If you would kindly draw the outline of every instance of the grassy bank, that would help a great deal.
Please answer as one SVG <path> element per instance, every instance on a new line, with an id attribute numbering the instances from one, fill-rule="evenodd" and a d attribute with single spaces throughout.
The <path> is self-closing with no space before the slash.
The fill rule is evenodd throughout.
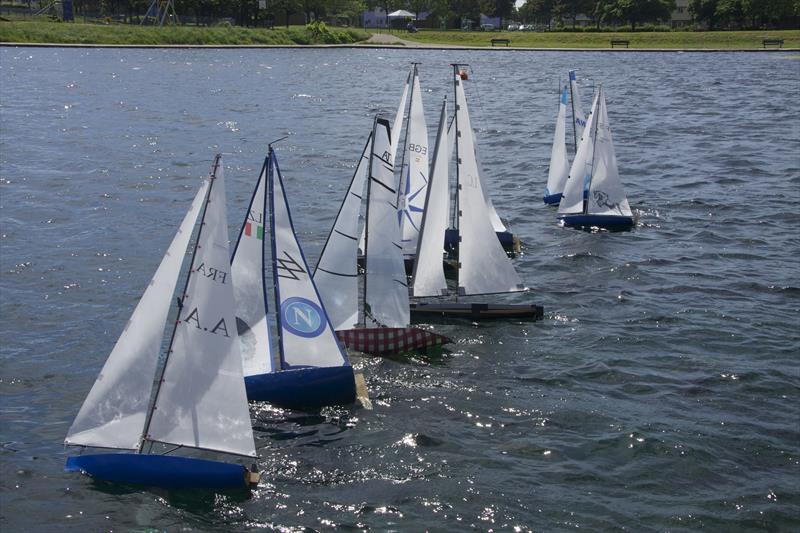
<path id="1" fill-rule="evenodd" d="M 455 31 L 423 31 L 413 34 L 404 33 L 396 35 L 406 40 L 429 44 L 440 44 L 470 46 L 490 46 L 490 38 L 509 38 L 511 46 L 537 48 L 609 48 L 611 40 L 630 40 L 630 48 L 651 49 L 761 49 L 763 39 L 784 39 L 784 48 L 800 48 L 800 30 L 771 31 L 681 32 L 521 32 L 465 32 Z"/>
<path id="2" fill-rule="evenodd" d="M 0 42 L 81 44 L 162 45 L 245 45 L 342 44 L 354 43 L 368 39 L 370 34 L 358 29 L 322 27 L 315 30 L 309 29 L 305 26 L 295 26 L 273 29 L 233 27 L 197 27 L 185 26 L 155 27 L 132 25 L 111 25 L 72 23 L 1 21 L 0 26 Z"/>

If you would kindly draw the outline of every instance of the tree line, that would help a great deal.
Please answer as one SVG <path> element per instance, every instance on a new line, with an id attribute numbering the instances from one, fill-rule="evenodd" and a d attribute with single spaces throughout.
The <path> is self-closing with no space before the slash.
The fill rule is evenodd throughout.
<path id="1" fill-rule="evenodd" d="M 479 21 L 481 14 L 500 18 L 501 23 L 511 20 L 528 24 L 536 24 L 552 29 L 576 27 L 579 13 L 591 17 L 593 25 L 598 29 L 603 26 L 627 24 L 633 30 L 645 23 L 668 22 L 675 7 L 675 0 L 527 0 L 518 10 L 512 0 L 173 0 L 173 4 L 182 21 L 200 24 L 222 19 L 230 19 L 239 26 L 260 26 L 278 16 L 287 24 L 292 16 L 301 15 L 303 21 L 325 20 L 359 26 L 361 14 L 366 10 L 381 8 L 386 13 L 399 9 L 409 10 L 418 17 L 422 13 L 429 13 L 425 26 L 434 27 L 460 28 L 464 20 Z M 800 28 L 800 0 L 689 0 L 688 8 L 695 22 L 709 29 L 779 27 Z M 153 0 L 73 0 L 75 15 L 120 14 L 132 19 L 143 17 Z"/>

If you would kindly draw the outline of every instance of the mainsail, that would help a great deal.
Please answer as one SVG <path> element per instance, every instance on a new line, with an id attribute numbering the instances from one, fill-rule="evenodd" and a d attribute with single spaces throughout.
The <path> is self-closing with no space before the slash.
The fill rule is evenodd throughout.
<path id="1" fill-rule="evenodd" d="M 274 151 L 270 148 L 268 167 L 268 179 L 273 268 L 276 291 L 278 326 L 283 370 L 294 368 L 349 366 L 348 361 L 339 344 L 311 276 L 308 265 L 295 234 L 280 171 Z"/>
<path id="2" fill-rule="evenodd" d="M 569 175 L 569 171 L 570 167 L 567 155 L 565 136 L 566 116 L 567 94 L 568 89 L 565 86 L 561 94 L 551 155 L 548 178 L 545 192 L 545 196 L 555 195 L 563 192 L 565 183 Z"/>
<path id="3" fill-rule="evenodd" d="M 410 321 L 409 301 L 400 236 L 400 229 L 397 220 L 397 182 L 391 160 L 392 155 L 389 124 L 387 120 L 379 118 L 374 123 L 370 158 L 367 203 L 365 270 L 365 320 L 368 326 L 372 324 L 388 327 L 406 327 Z"/>
<path id="4" fill-rule="evenodd" d="M 324 246 L 313 274 L 314 281 L 334 330 L 351 329 L 358 323 L 358 274 L 356 257 L 358 250 L 359 216 L 368 171 L 371 140 L 370 133 L 348 189 L 333 226 Z"/>
<path id="5" fill-rule="evenodd" d="M 577 151 L 579 142 L 582 137 L 584 129 L 586 125 L 586 118 L 582 110 L 580 91 L 576 77 L 576 72 L 570 69 L 569 74 L 570 91 L 573 120 L 573 148 Z"/>
<path id="6" fill-rule="evenodd" d="M 203 183 L 154 275 L 134 310 L 125 328 L 116 343 L 68 432 L 65 443 L 69 445 L 75 445 L 127 449 L 137 449 L 144 429 L 166 321 L 173 300 L 173 296 L 187 248 L 197 219 L 205 202 L 209 184 L 208 178 Z"/>
<path id="7" fill-rule="evenodd" d="M 185 292 L 181 299 L 179 318 L 153 406 L 152 417 L 146 431 L 145 440 L 223 452 L 252 457 L 256 456 L 246 394 L 235 317 L 235 306 L 230 263 L 223 169 L 218 155 L 212 175 L 209 194 Z"/>
<path id="8" fill-rule="evenodd" d="M 458 225 L 460 241 L 459 248 L 459 294 L 463 295 L 508 292 L 526 290 L 497 238 L 490 220 L 490 209 L 481 181 L 481 177 L 475 155 L 475 143 L 461 78 L 457 73 L 455 77 L 456 137 L 456 151 L 458 186 Z"/>
<path id="9" fill-rule="evenodd" d="M 618 215 L 631 217 L 632 215 L 619 175 L 609 123 L 605 95 L 601 85 L 599 91 L 599 101 L 596 112 L 597 116 L 594 153 L 587 209 L 587 213 L 601 215 Z"/>
<path id="10" fill-rule="evenodd" d="M 439 124 L 433 156 L 433 160 L 424 207 L 424 214 L 422 219 L 417 253 L 412 280 L 412 293 L 413 297 L 438 296 L 447 294 L 447 285 L 442 264 L 444 251 L 443 246 L 445 232 L 447 228 L 448 208 L 448 171 L 450 151 L 446 121 L 446 99 L 442 105 Z"/>
<path id="11" fill-rule="evenodd" d="M 267 317 L 268 307 L 264 279 L 265 262 L 264 257 L 264 242 L 267 237 L 265 216 L 266 188 L 266 175 L 267 167 L 265 162 L 262 168 L 243 224 L 233 254 L 231 269 L 232 276 L 236 281 L 234 288 L 236 307 L 237 328 L 239 335 L 244 374 L 248 376 L 268 373 L 274 371 L 269 323 Z"/>
<path id="12" fill-rule="evenodd" d="M 405 147 L 407 158 L 407 173 L 401 181 L 400 208 L 399 214 L 403 249 L 404 254 L 413 256 L 416 252 L 418 236 L 422 218 L 427 187 L 429 166 L 428 157 L 428 138 L 427 127 L 423 107 L 418 72 L 414 64 L 410 109 L 407 127 L 406 143 Z"/>
<path id="13" fill-rule="evenodd" d="M 599 93 L 595 97 L 584 133 L 575 156 L 573 160 L 558 211 L 559 214 L 574 214 L 583 212 L 584 191 L 588 190 L 588 186 L 591 179 L 591 168 L 594 149 L 594 138 L 596 121 L 595 116 Z"/>

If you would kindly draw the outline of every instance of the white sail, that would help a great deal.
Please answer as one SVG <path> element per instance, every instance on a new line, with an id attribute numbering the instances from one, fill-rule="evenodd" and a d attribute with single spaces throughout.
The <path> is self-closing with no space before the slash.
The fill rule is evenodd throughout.
<path id="1" fill-rule="evenodd" d="M 475 144 L 461 78 L 457 74 L 455 78 L 456 98 L 456 146 L 458 177 L 458 224 L 460 241 L 459 248 L 459 293 L 463 295 L 506 292 L 526 290 L 497 238 L 490 220 L 490 212 L 481 182 L 481 178 L 475 156 Z"/>
<path id="2" fill-rule="evenodd" d="M 349 364 L 339 344 L 311 276 L 308 265 L 295 234 L 280 172 L 275 153 L 270 151 L 269 174 L 271 225 L 273 237 L 273 266 L 275 278 L 282 365 L 284 369 L 303 367 L 327 367 L 344 366 Z"/>
<path id="3" fill-rule="evenodd" d="M 266 165 L 264 165 L 258 179 L 233 255 L 231 268 L 232 276 L 236 281 L 234 288 L 237 326 L 245 376 L 264 374 L 274 371 L 268 317 L 267 295 L 264 284 L 264 247 L 266 235 L 265 213 Z"/>
<path id="4" fill-rule="evenodd" d="M 369 168 L 370 172 L 368 184 L 366 234 L 365 293 L 366 323 L 389 327 L 406 327 L 410 321 L 409 301 L 400 236 L 400 229 L 397 219 L 396 190 L 397 182 L 391 162 L 390 129 L 387 120 L 378 118 L 375 122 Z"/>
<path id="5" fill-rule="evenodd" d="M 420 232 L 412 283 L 412 295 L 416 297 L 431 296 L 447 295 L 447 285 L 442 264 L 444 251 L 443 247 L 448 215 L 448 170 L 450 154 L 446 121 L 446 99 L 442 106 L 438 131 L 433 155 L 434 159 L 431 169 Z"/>
<path id="6" fill-rule="evenodd" d="M 545 192 L 545 196 L 555 195 L 563 192 L 565 183 L 569 175 L 570 166 L 568 161 L 565 138 L 567 97 L 568 90 L 565 86 L 561 94 L 551 155 L 548 178 Z"/>
<path id="7" fill-rule="evenodd" d="M 163 377 L 154 405 L 147 440 L 255 457 L 255 448 L 245 389 L 235 317 L 235 306 L 230 263 L 224 181 L 220 157 L 217 156 L 205 212 L 190 273 L 170 351 L 166 359 Z"/>
<path id="8" fill-rule="evenodd" d="M 391 149 L 391 163 L 394 167 L 395 164 L 400 135 L 404 117 L 405 119 L 405 109 L 408 97 L 412 75 L 414 69 L 412 64 L 412 72 L 409 73 L 405 82 L 400 101 L 395 115 L 391 133 L 392 133 L 390 151 Z"/>
<path id="9" fill-rule="evenodd" d="M 424 114 L 419 78 L 414 67 L 411 102 L 408 122 L 407 143 L 405 147 L 407 158 L 407 171 L 405 179 L 401 180 L 403 189 L 400 198 L 400 222 L 403 251 L 407 256 L 416 254 L 418 236 L 423 214 L 428 181 L 429 162 L 428 157 L 428 137 L 427 126 Z"/>
<path id="10" fill-rule="evenodd" d="M 595 145 L 587 209 L 588 214 L 633 216 L 630 208 L 619 176 L 614 148 L 609 123 L 604 91 L 601 85 L 599 92 L 599 101 L 597 109 Z"/>
<path id="11" fill-rule="evenodd" d="M 166 321 L 183 261 L 193 230 L 207 194 L 209 182 L 205 179 L 192 204 L 148 286 L 143 294 L 68 432 L 65 443 L 71 445 L 129 449 L 137 449 L 145 424 Z"/>
<path id="12" fill-rule="evenodd" d="M 586 117 L 582 110 L 581 97 L 575 71 L 571 70 L 569 74 L 570 89 L 573 120 L 573 141 L 575 145 L 575 151 L 583 134 L 584 129 L 586 125 Z"/>
<path id="13" fill-rule="evenodd" d="M 583 212 L 584 192 L 587 188 L 591 178 L 591 169 L 594 146 L 595 113 L 598 99 L 595 95 L 588 121 L 571 166 L 569 174 L 558 209 L 558 214 L 575 214 Z"/>
<path id="14" fill-rule="evenodd" d="M 356 257 L 358 248 L 359 216 L 368 170 L 371 139 L 370 135 L 361 156 L 341 207 L 316 266 L 313 277 L 323 304 L 334 330 L 352 329 L 358 322 L 358 273 Z"/>
<path id="15" fill-rule="evenodd" d="M 506 232 L 507 228 L 502 221 L 497 213 L 487 189 L 485 179 L 481 179 L 481 184 L 482 192 L 486 202 L 489 215 L 489 219 L 495 232 Z M 483 169 L 483 166 L 477 150 L 477 145 L 475 145 L 475 154 L 474 154 L 480 176 L 485 176 L 486 174 Z M 474 139 L 474 132 L 473 135 L 473 143 Z"/>

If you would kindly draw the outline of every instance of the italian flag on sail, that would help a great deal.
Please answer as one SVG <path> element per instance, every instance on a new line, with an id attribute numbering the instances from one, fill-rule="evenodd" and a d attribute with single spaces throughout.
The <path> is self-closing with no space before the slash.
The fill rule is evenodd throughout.
<path id="1" fill-rule="evenodd" d="M 256 225 L 256 231 L 255 235 L 258 240 L 263 240 L 264 234 L 264 229 L 263 225 Z M 253 235 L 252 226 L 254 225 L 249 222 L 248 221 L 245 225 L 244 231 L 245 235 L 249 237 Z"/>

